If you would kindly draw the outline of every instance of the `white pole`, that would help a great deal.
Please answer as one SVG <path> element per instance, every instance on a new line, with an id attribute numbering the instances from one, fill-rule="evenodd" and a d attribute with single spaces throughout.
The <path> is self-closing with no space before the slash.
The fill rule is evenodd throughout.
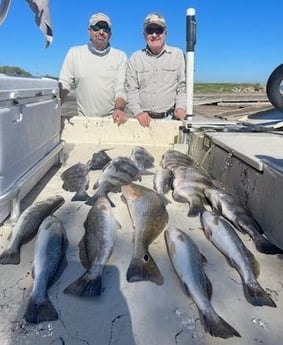
<path id="1" fill-rule="evenodd" d="M 188 8 L 186 16 L 186 90 L 187 100 L 186 119 L 188 122 L 192 122 L 193 115 L 193 99 L 194 77 L 194 48 L 196 41 L 196 30 L 195 9 L 193 8 Z"/>

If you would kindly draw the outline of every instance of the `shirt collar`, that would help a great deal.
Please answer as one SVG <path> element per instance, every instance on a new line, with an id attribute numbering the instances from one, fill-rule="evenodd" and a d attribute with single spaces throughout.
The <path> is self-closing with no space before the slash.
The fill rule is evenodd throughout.
<path id="1" fill-rule="evenodd" d="M 158 57 L 162 55 L 166 52 L 167 53 L 171 53 L 171 51 L 168 46 L 169 45 L 165 44 L 161 52 L 158 54 L 157 55 L 152 53 L 149 48 L 148 45 L 142 50 L 144 51 L 148 54 L 146 55 Z"/>

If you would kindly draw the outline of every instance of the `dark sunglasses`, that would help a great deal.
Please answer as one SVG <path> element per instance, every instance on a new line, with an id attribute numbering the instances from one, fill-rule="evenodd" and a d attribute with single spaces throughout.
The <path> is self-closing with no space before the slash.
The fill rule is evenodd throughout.
<path id="1" fill-rule="evenodd" d="M 95 25 L 91 25 L 90 27 L 93 31 L 97 32 L 101 30 L 103 30 L 103 32 L 108 33 L 110 33 L 111 29 L 107 26 Z"/>
<path id="2" fill-rule="evenodd" d="M 146 32 L 147 34 L 151 34 L 155 33 L 159 35 L 162 34 L 163 34 L 164 30 L 164 28 L 160 27 L 148 27 L 147 29 L 146 27 Z"/>

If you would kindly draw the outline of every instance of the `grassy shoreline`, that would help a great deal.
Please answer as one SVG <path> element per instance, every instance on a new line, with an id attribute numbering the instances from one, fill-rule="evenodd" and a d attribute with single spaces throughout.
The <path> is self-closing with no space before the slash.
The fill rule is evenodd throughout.
<path id="1" fill-rule="evenodd" d="M 207 93 L 220 92 L 234 92 L 237 90 L 251 90 L 251 92 L 258 92 L 264 89 L 260 83 L 200 83 L 196 82 L 195 84 L 194 82 L 194 92 L 204 93 L 209 92 Z"/>

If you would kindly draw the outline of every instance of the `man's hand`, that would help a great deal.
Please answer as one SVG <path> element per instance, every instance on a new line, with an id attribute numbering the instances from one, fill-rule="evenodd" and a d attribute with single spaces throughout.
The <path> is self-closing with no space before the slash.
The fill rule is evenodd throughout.
<path id="1" fill-rule="evenodd" d="M 177 119 L 182 120 L 184 119 L 186 115 L 186 111 L 182 108 L 176 108 L 174 112 L 174 115 Z"/>
<path id="2" fill-rule="evenodd" d="M 112 116 L 113 118 L 114 123 L 117 123 L 118 126 L 125 123 L 128 119 L 128 118 L 125 112 L 119 109 L 115 109 L 113 112 Z"/>
<path id="3" fill-rule="evenodd" d="M 151 121 L 151 117 L 149 116 L 147 112 L 142 112 L 140 113 L 136 116 L 136 117 L 138 121 L 142 127 L 149 127 L 150 121 Z"/>

